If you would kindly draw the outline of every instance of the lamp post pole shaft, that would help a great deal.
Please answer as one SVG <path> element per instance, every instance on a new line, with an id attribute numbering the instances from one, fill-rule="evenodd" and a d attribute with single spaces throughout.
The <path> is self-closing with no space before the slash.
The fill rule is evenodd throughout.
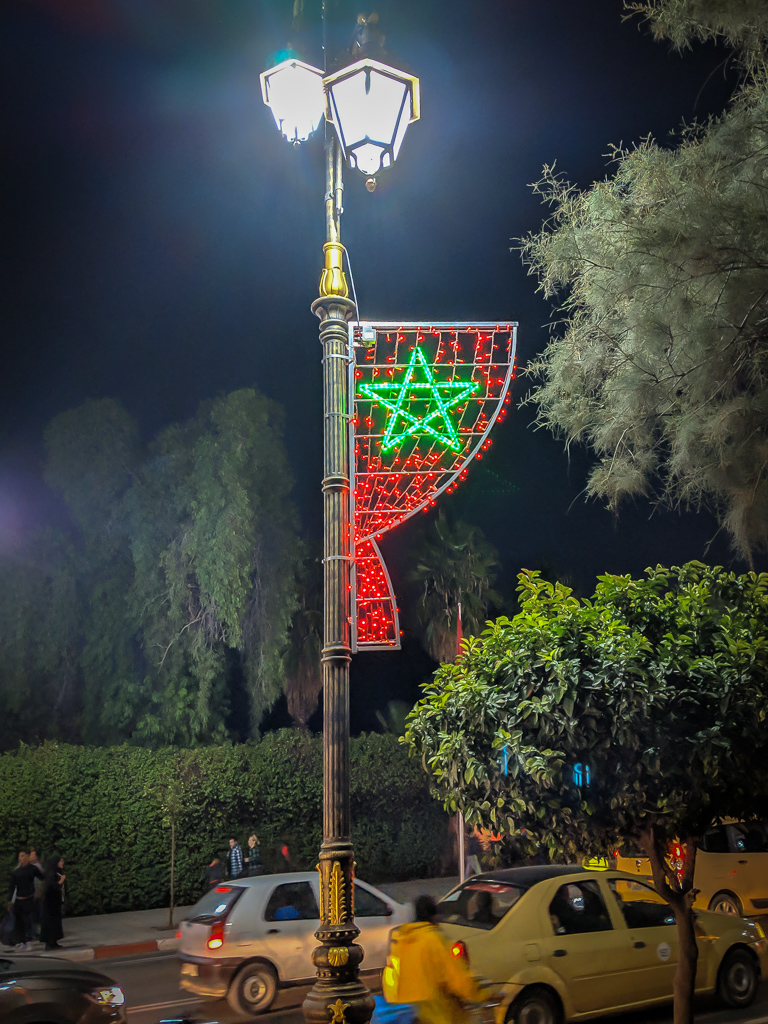
<path id="1" fill-rule="evenodd" d="M 350 460 L 349 427 L 351 415 L 348 374 L 350 355 L 347 322 L 355 313 L 343 271 L 343 249 L 340 242 L 342 175 L 341 153 L 333 132 L 326 138 L 326 238 L 319 296 L 311 307 L 320 319 L 319 331 L 323 357 L 323 396 L 324 622 L 322 665 L 324 712 L 323 743 L 324 758 L 323 841 L 319 856 L 320 892 L 320 926 L 316 934 L 320 944 L 312 954 L 318 977 L 302 1008 L 308 1024 L 367 1024 L 373 1012 L 373 998 L 358 977 L 363 949 L 354 941 L 359 933 L 354 923 L 354 857 L 351 839 L 349 785 L 349 669 L 351 657 L 351 607 L 350 588 L 352 549 L 350 517 Z"/>

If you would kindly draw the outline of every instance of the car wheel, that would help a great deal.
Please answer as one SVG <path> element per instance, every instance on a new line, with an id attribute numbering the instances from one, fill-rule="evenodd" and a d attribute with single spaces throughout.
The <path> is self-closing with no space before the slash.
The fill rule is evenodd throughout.
<path id="1" fill-rule="evenodd" d="M 242 968 L 232 981 L 227 994 L 227 1001 L 233 1010 L 246 1014 L 257 1014 L 265 1012 L 271 1005 L 277 993 L 278 983 L 274 970 L 266 964 L 260 963 L 251 963 Z"/>
<path id="2" fill-rule="evenodd" d="M 525 990 L 513 1003 L 507 1016 L 507 1021 L 516 1024 L 560 1024 L 562 1017 L 561 1006 L 555 994 L 549 989 L 542 986 L 533 986 Z"/>
<path id="3" fill-rule="evenodd" d="M 710 901 L 708 906 L 708 910 L 727 914 L 733 916 L 743 916 L 741 904 L 737 897 L 725 891 L 722 891 L 715 894 Z"/>
<path id="4" fill-rule="evenodd" d="M 730 1007 L 742 1008 L 751 1005 L 754 999 L 759 982 L 759 973 L 754 958 L 745 950 L 736 949 L 727 953 L 722 962 L 718 975 L 718 994 L 723 1002 Z"/>

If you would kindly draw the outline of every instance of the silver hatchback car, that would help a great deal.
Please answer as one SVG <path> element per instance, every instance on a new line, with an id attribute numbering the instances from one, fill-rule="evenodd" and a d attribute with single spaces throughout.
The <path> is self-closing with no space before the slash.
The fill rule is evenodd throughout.
<path id="1" fill-rule="evenodd" d="M 262 1013 L 270 1007 L 279 988 L 306 982 L 314 977 L 311 954 L 318 941 L 313 936 L 319 925 L 319 882 L 317 872 L 299 872 L 238 879 L 215 886 L 193 907 L 180 929 L 181 988 L 212 999 L 226 997 L 233 1009 L 246 1014 Z M 412 909 L 397 902 L 367 883 L 355 880 L 355 921 L 361 932 L 358 941 L 366 952 L 362 970 L 380 970 L 385 966 L 391 929 L 412 919 Z"/>

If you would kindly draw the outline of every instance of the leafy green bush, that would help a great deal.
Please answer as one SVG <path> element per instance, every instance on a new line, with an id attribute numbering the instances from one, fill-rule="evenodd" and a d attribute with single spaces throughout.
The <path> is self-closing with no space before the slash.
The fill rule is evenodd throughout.
<path id="1" fill-rule="evenodd" d="M 265 870 L 275 870 L 277 845 L 286 839 L 296 865 L 307 870 L 315 865 L 321 838 L 322 808 L 322 739 L 292 730 L 268 734 L 259 743 L 157 751 L 127 746 L 96 748 L 48 743 L 0 755 L 0 864 L 11 870 L 18 847 L 32 842 L 43 857 L 56 851 L 67 859 L 67 914 L 75 915 L 167 906 L 169 895 L 170 832 L 157 799 L 150 795 L 170 776 L 183 782 L 183 809 L 176 826 L 177 904 L 192 904 L 204 890 L 204 871 L 215 853 L 224 859 L 230 835 L 244 844 L 249 833 L 258 833 Z M 373 882 L 434 875 L 446 841 L 448 818 L 429 795 L 427 776 L 392 735 L 370 735 L 351 740 L 351 806 L 358 875 Z"/>

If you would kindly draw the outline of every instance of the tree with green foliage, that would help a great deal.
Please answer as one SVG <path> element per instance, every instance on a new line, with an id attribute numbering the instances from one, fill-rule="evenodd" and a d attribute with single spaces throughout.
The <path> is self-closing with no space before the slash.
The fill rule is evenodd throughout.
<path id="1" fill-rule="evenodd" d="M 146 450 L 139 444 L 137 426 L 115 401 L 88 402 L 55 418 L 48 427 L 46 479 L 63 496 L 72 518 L 71 533 L 32 536 L 24 550 L 0 564 L 0 706 L 13 730 L 0 729 L 3 745 L 57 738 L 98 743 L 191 744 L 225 739 L 237 718 L 237 735 L 257 732 L 262 716 L 283 690 L 282 654 L 295 605 L 295 574 L 300 560 L 296 514 L 289 496 L 292 482 L 282 441 L 281 409 L 253 389 L 244 389 L 203 404 L 193 420 L 166 428 Z"/>
<path id="2" fill-rule="evenodd" d="M 0 594 L 0 750 L 16 745 L 21 736 L 35 742 L 47 738 L 71 741 L 80 738 L 82 725 L 81 664 L 83 621 L 82 595 L 83 582 L 74 546 L 62 532 L 49 529 L 36 534 L 33 545 L 7 557 L 2 568 Z"/>
<path id="3" fill-rule="evenodd" d="M 695 40 L 720 40 L 734 48 L 744 76 L 728 110 L 705 125 L 684 127 L 678 146 L 670 148 L 648 139 L 632 148 L 614 148 L 612 176 L 582 190 L 547 166 L 535 190 L 553 210 L 542 230 L 520 241 L 522 254 L 545 297 L 558 299 L 556 333 L 541 356 L 526 369 L 537 381 L 527 399 L 537 405 L 537 423 L 571 444 L 580 443 L 592 449 L 596 461 L 587 481 L 587 493 L 617 509 L 627 498 L 648 497 L 673 507 L 712 508 L 741 557 L 768 550 L 768 348 L 764 329 L 768 313 L 768 218 L 765 203 L 765 180 L 768 173 L 768 17 L 763 0 L 650 0 L 624 4 L 647 21 L 657 35 L 683 48 Z"/>
<path id="4" fill-rule="evenodd" d="M 127 736 L 121 692 L 133 685 L 140 672 L 133 633 L 127 612 L 127 595 L 135 578 L 124 508 L 144 456 L 136 423 L 115 400 L 91 400 L 54 418 L 45 430 L 47 457 L 44 476 L 48 485 L 61 495 L 69 511 L 73 529 L 68 539 L 72 555 L 68 564 L 59 566 L 64 579 L 70 577 L 77 585 L 77 607 L 81 631 L 77 663 L 79 672 L 81 716 L 79 738 L 92 742 L 119 742 Z M 33 537 L 29 546 L 36 560 L 37 539 Z"/>
<path id="5" fill-rule="evenodd" d="M 376 710 L 376 716 L 383 733 L 399 737 L 404 735 L 407 727 L 407 718 L 412 709 L 412 705 L 405 701 L 399 700 L 391 700 L 387 702 L 385 713 L 380 710 Z"/>
<path id="6" fill-rule="evenodd" d="M 679 568 L 651 568 L 644 579 L 608 575 L 601 577 L 592 599 L 577 600 L 567 587 L 542 581 L 536 572 L 520 574 L 521 612 L 512 619 L 500 618 L 479 637 L 468 641 L 456 664 L 443 664 L 410 717 L 405 740 L 423 762 L 447 811 L 461 810 L 468 822 L 513 835 L 556 856 L 601 855 L 633 839 L 650 859 L 656 891 L 673 907 L 681 953 L 674 983 L 675 1024 L 690 1024 L 697 955 L 693 910 L 696 849 L 701 836 L 715 822 L 734 816 L 748 819 L 768 812 L 768 782 L 759 768 L 768 755 L 768 574 L 741 575 L 693 562 Z M 667 858 L 668 842 L 678 836 L 688 850 L 683 877 L 678 879 Z M 576 765 L 588 765 L 590 773 L 576 773 Z"/>
<path id="7" fill-rule="evenodd" d="M 288 644 L 282 658 L 288 711 L 295 725 L 302 730 L 307 730 L 309 720 L 315 712 L 322 687 L 321 662 L 323 619 L 323 580 L 322 561 L 319 556 L 309 556 L 304 559 L 297 577 L 297 608 L 294 613 L 288 636 Z"/>
<path id="8" fill-rule="evenodd" d="M 478 632 L 483 628 L 489 605 L 501 603 L 500 595 L 493 587 L 498 560 L 498 551 L 486 541 L 480 529 L 462 522 L 450 523 L 444 511 L 440 510 L 436 519 L 417 541 L 410 578 L 420 588 L 416 617 L 422 631 L 427 652 L 438 661 L 447 661 L 456 654 L 458 610 L 461 606 L 462 627 L 465 632 Z"/>
<path id="9" fill-rule="evenodd" d="M 282 410 L 253 389 L 244 389 L 203 404 L 195 419 L 165 429 L 153 444 L 124 505 L 135 576 L 127 597 L 133 632 L 140 640 L 143 672 L 139 685 L 125 692 L 126 708 L 137 736 L 153 743 L 182 743 L 224 738 L 228 700 L 228 679 L 234 669 L 242 674 L 249 700 L 253 730 L 283 689 L 281 656 L 295 603 L 295 573 L 298 565 L 297 518 L 289 497 L 292 480 L 281 438 Z"/>

